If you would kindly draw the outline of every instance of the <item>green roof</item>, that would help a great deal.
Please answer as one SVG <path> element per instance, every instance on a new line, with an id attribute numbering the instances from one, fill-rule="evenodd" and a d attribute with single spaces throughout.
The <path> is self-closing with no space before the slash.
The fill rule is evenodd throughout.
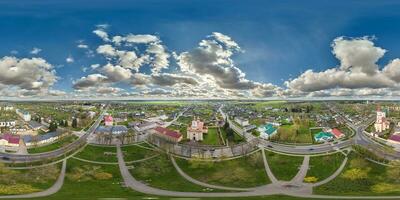
<path id="1" fill-rule="evenodd" d="M 314 135 L 315 140 L 318 140 L 331 138 L 335 137 L 330 133 L 328 132 L 324 132 L 322 131 Z"/>

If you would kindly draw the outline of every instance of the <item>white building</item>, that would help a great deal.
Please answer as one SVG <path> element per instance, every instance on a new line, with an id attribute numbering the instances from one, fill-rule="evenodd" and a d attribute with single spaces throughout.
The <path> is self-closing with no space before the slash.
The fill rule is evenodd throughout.
<path id="1" fill-rule="evenodd" d="M 238 123 L 240 126 L 245 127 L 243 126 L 248 126 L 249 125 L 249 121 L 246 119 L 239 117 L 235 117 L 234 121 Z"/>
<path id="2" fill-rule="evenodd" d="M 197 120 L 193 120 L 190 127 L 188 127 L 187 132 L 187 138 L 191 140 L 198 141 L 202 141 L 203 139 L 203 134 L 208 132 L 208 128 L 204 126 L 204 122 L 200 121 L 199 117 Z"/>
<path id="3" fill-rule="evenodd" d="M 376 121 L 374 125 L 376 133 L 377 132 L 382 132 L 388 129 L 389 129 L 390 123 L 386 118 L 386 113 L 380 110 L 380 107 L 378 107 L 376 114 Z"/>
<path id="4" fill-rule="evenodd" d="M 23 110 L 17 109 L 16 108 L 16 112 L 22 119 L 23 117 L 23 120 L 27 122 L 31 121 L 31 116 L 29 112 Z"/>

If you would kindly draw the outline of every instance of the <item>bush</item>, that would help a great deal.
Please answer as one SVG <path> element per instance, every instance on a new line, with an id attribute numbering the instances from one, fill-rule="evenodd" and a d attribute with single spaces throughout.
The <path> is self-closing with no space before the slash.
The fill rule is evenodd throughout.
<path id="1" fill-rule="evenodd" d="M 379 183 L 377 184 L 372 186 L 371 189 L 373 192 L 378 193 L 385 193 L 400 192 L 400 185 L 398 184 L 381 183 Z"/>
<path id="2" fill-rule="evenodd" d="M 318 181 L 318 178 L 317 178 L 313 176 L 309 176 L 311 177 L 306 177 L 304 178 L 304 182 L 309 183 L 314 183 Z"/>
<path id="3" fill-rule="evenodd" d="M 369 169 L 365 170 L 358 168 L 355 168 L 347 170 L 342 174 L 342 177 L 353 181 L 356 180 L 367 179 L 368 177 L 368 173 Z"/>
<path id="4" fill-rule="evenodd" d="M 94 178 L 98 180 L 107 180 L 112 178 L 113 176 L 112 174 L 104 172 L 99 172 L 94 174 Z"/>
<path id="5" fill-rule="evenodd" d="M 14 184 L 12 185 L 0 185 L 0 194 L 9 195 L 17 194 L 30 193 L 41 191 L 39 189 L 35 188 L 30 185 L 26 184 Z"/>

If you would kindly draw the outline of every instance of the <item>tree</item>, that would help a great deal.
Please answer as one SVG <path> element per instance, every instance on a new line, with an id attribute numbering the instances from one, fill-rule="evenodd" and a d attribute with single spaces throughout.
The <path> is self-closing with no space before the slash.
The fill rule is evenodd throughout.
<path id="1" fill-rule="evenodd" d="M 70 126 L 68 124 L 68 121 L 66 120 L 64 120 L 64 126 L 66 127 Z"/>
<path id="2" fill-rule="evenodd" d="M 77 120 L 75 117 L 72 122 L 72 126 L 73 128 L 77 128 Z"/>
<path id="3" fill-rule="evenodd" d="M 226 136 L 228 140 L 233 141 L 234 139 L 234 132 L 231 128 L 227 128 L 229 129 L 226 129 Z"/>
<path id="4" fill-rule="evenodd" d="M 58 127 L 57 123 L 54 121 L 50 123 L 49 130 L 51 132 L 56 131 Z"/>

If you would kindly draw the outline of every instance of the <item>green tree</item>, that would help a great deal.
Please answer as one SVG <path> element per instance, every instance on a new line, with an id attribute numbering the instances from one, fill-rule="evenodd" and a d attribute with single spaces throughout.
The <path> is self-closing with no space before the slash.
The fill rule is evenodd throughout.
<path id="1" fill-rule="evenodd" d="M 75 117 L 72 122 L 72 126 L 73 128 L 77 128 L 77 120 Z"/>

